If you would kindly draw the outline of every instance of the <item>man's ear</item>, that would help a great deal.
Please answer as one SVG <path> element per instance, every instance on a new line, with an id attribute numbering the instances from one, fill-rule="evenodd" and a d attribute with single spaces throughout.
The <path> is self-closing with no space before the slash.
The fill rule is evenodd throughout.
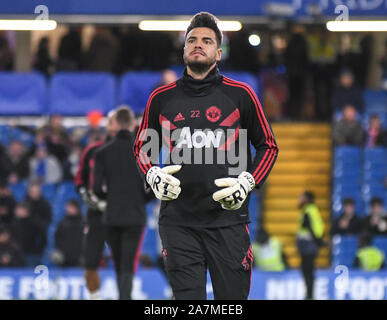
<path id="1" fill-rule="evenodd" d="M 222 57 L 222 48 L 218 48 L 217 51 L 216 60 L 217 62 L 221 61 Z"/>

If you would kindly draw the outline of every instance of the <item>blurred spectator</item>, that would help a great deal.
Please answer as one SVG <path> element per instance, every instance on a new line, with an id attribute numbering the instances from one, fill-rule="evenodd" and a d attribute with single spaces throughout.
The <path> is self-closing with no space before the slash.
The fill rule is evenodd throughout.
<path id="1" fill-rule="evenodd" d="M 308 79 L 309 58 L 308 57 L 308 46 L 305 37 L 305 28 L 300 25 L 295 25 L 292 29 L 288 45 L 285 52 L 285 63 L 288 83 L 289 95 L 288 109 L 287 112 L 288 116 L 292 118 L 298 118 L 304 105 L 306 94 L 306 83 Z"/>
<path id="2" fill-rule="evenodd" d="M 315 195 L 310 191 L 306 191 L 300 195 L 298 207 L 301 209 L 301 217 L 299 220 L 299 225 L 296 237 L 297 245 L 301 258 L 301 269 L 306 289 L 306 294 L 305 299 L 314 299 L 315 267 L 315 259 L 320 249 L 320 247 L 324 245 L 323 237 L 324 231 L 324 224 L 319 209 L 315 203 Z"/>
<path id="3" fill-rule="evenodd" d="M 144 60 L 144 67 L 153 70 L 162 70 L 167 68 L 171 63 L 171 56 L 174 50 L 174 45 L 173 41 L 169 32 L 164 32 L 153 31 L 149 32 L 142 32 L 141 35 L 143 37 L 144 41 L 141 54 Z M 157 50 L 154 49 L 157 48 Z"/>
<path id="4" fill-rule="evenodd" d="M 71 149 L 71 151 L 67 159 L 68 167 L 69 174 L 72 176 L 66 178 L 69 178 L 64 180 L 72 180 L 76 175 L 79 163 L 82 153 L 83 149 L 81 145 L 79 144 L 75 144 Z"/>
<path id="5" fill-rule="evenodd" d="M 104 27 L 96 27 L 96 32 L 92 39 L 90 46 L 88 50 L 85 55 L 85 69 L 93 71 L 113 72 L 116 65 L 118 56 L 119 48 L 119 44 L 116 38 L 108 28 Z"/>
<path id="6" fill-rule="evenodd" d="M 372 148 L 375 147 L 379 146 L 383 147 L 387 146 L 387 130 L 383 130 L 381 126 L 381 120 L 379 116 L 377 115 L 371 115 L 369 122 L 369 126 L 367 132 L 366 143 L 366 147 Z"/>
<path id="7" fill-rule="evenodd" d="M 254 73 L 258 72 L 259 68 L 259 64 L 257 51 L 249 42 L 249 38 L 250 32 L 244 28 L 237 32 L 232 32 L 229 36 L 229 57 L 227 61 L 233 70 L 241 70 L 248 71 Z"/>
<path id="8" fill-rule="evenodd" d="M 11 171 L 9 160 L 3 145 L 0 144 L 0 181 L 7 181 Z"/>
<path id="9" fill-rule="evenodd" d="M 31 215 L 34 219 L 36 223 L 41 227 L 45 234 L 48 227 L 51 222 L 52 216 L 51 211 L 51 207 L 44 197 L 43 197 L 40 184 L 37 182 L 33 182 L 29 184 L 27 195 L 25 199 L 25 203 L 29 206 Z"/>
<path id="10" fill-rule="evenodd" d="M 4 31 L 0 30 L 0 70 L 12 71 L 13 67 L 13 65 L 14 55 L 12 50 L 9 46 L 8 41 L 6 37 L 6 35 Z"/>
<path id="11" fill-rule="evenodd" d="M 37 149 L 34 157 L 30 161 L 30 180 L 37 181 L 41 183 L 59 183 L 62 179 L 63 174 L 61 166 L 57 159 L 53 156 L 48 154 L 46 148 L 41 146 Z"/>
<path id="12" fill-rule="evenodd" d="M 34 65 L 34 69 L 46 75 L 47 76 L 51 75 L 53 71 L 52 68 L 52 64 L 53 64 L 49 51 L 49 41 L 48 37 L 44 37 L 40 39 L 37 52 L 36 55 Z"/>
<path id="13" fill-rule="evenodd" d="M 344 235 L 356 234 L 360 232 L 361 226 L 361 220 L 357 216 L 355 210 L 355 204 L 354 200 L 350 198 L 343 199 L 343 211 L 340 217 L 335 220 L 332 225 L 331 234 L 333 235 L 337 234 Z"/>
<path id="14" fill-rule="evenodd" d="M 73 28 L 69 28 L 68 32 L 61 38 L 58 50 L 58 56 L 57 63 L 56 67 L 57 71 L 75 71 L 81 68 L 82 53 L 81 40 L 81 27 L 77 27 Z"/>
<path id="15" fill-rule="evenodd" d="M 122 72 L 126 72 L 130 70 L 136 70 L 141 69 L 144 65 L 144 58 L 142 54 L 144 43 L 143 31 L 139 30 L 137 26 L 126 26 L 121 29 L 120 36 L 120 41 L 121 45 L 119 57 L 118 69 Z"/>
<path id="16" fill-rule="evenodd" d="M 84 225 L 82 219 L 80 204 L 75 200 L 71 200 L 66 203 L 65 211 L 65 215 L 59 223 L 55 233 L 55 247 L 62 257 L 63 258 L 56 261 L 59 264 L 66 267 L 71 267 L 80 266 L 81 262 L 81 258 L 83 233 L 83 229 Z"/>
<path id="17" fill-rule="evenodd" d="M 362 113 L 363 111 L 364 103 L 363 98 L 362 91 L 354 82 L 354 76 L 352 72 L 348 70 L 343 70 L 340 75 L 339 85 L 334 92 L 332 100 L 332 107 L 334 111 L 341 111 L 345 106 L 349 105 L 353 106 L 358 113 Z"/>
<path id="18" fill-rule="evenodd" d="M 21 250 L 17 244 L 11 239 L 9 230 L 3 226 L 0 225 L 0 267 L 20 267 L 24 265 L 24 261 Z"/>
<path id="19" fill-rule="evenodd" d="M 378 198 L 379 197 L 375 197 L 371 199 L 371 210 L 368 216 L 364 220 L 363 226 L 363 231 L 368 233 L 373 236 L 378 235 L 387 234 L 387 216 L 384 208 L 382 199 Z"/>
<path id="20" fill-rule="evenodd" d="M 346 145 L 361 146 L 363 145 L 364 137 L 362 126 L 360 121 L 356 120 L 356 112 L 355 108 L 351 105 L 346 105 L 343 110 L 343 114 L 342 118 L 334 123 L 332 131 L 332 135 L 333 141 L 336 146 L 342 146 Z"/>
<path id="21" fill-rule="evenodd" d="M 309 43 L 311 66 L 314 90 L 314 101 L 316 118 L 319 120 L 330 120 L 332 113 L 331 99 L 332 91 L 332 83 L 333 77 L 336 71 L 337 44 L 335 42 L 335 37 L 327 30 L 322 30 L 321 32 L 315 33 L 309 33 L 308 39 Z"/>
<path id="22" fill-rule="evenodd" d="M 381 86 L 384 90 L 387 90 L 387 39 L 384 44 L 384 54 L 380 61 L 380 64 L 382 69 Z"/>
<path id="23" fill-rule="evenodd" d="M 357 251 L 354 263 L 354 268 L 359 268 L 365 271 L 377 271 L 384 267 L 385 259 L 384 252 L 378 248 L 371 245 L 372 241 L 372 237 L 368 234 L 364 232 L 359 238 L 358 250 Z"/>
<path id="24" fill-rule="evenodd" d="M 9 183 L 16 183 L 20 181 L 28 178 L 29 174 L 29 156 L 23 143 L 17 140 L 14 140 L 9 144 L 7 156 L 8 160 L 9 175 L 8 179 Z"/>
<path id="25" fill-rule="evenodd" d="M 29 206 L 25 203 L 19 203 L 15 208 L 14 215 L 15 217 L 12 223 L 11 229 L 13 237 L 21 247 L 25 261 L 27 266 L 35 266 L 39 264 L 41 260 L 42 254 L 45 248 L 47 241 L 45 233 L 40 226 L 32 216 L 30 212 Z"/>
<path id="26" fill-rule="evenodd" d="M 162 86 L 170 84 L 179 79 L 176 73 L 176 72 L 170 69 L 165 69 L 162 73 L 162 75 L 160 81 L 153 89 L 154 90 Z"/>
<path id="27" fill-rule="evenodd" d="M 16 206 L 16 202 L 14 198 L 5 181 L 0 181 L 0 225 L 3 225 L 9 227 L 13 219 L 13 215 L 15 206 Z"/>
<path id="28" fill-rule="evenodd" d="M 254 260 L 254 265 L 258 268 L 263 271 L 274 271 L 272 272 L 284 271 L 288 267 L 286 257 L 283 250 L 282 243 L 275 237 L 270 237 L 268 233 L 262 227 L 258 232 L 257 241 L 252 244 L 252 248 Z"/>

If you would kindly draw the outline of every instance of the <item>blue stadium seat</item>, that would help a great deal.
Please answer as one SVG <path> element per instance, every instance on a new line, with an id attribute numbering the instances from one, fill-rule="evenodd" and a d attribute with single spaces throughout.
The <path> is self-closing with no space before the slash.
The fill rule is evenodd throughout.
<path id="1" fill-rule="evenodd" d="M 161 72 L 144 71 L 140 72 L 129 72 L 124 74 L 121 78 L 119 88 L 119 104 L 126 104 L 133 108 L 134 112 L 137 114 L 142 114 L 146 106 L 148 98 L 150 94 L 157 86 L 161 79 Z"/>
<path id="2" fill-rule="evenodd" d="M 23 201 L 26 195 L 27 191 L 27 182 L 23 181 L 24 182 L 19 182 L 14 184 L 10 184 L 9 187 L 16 201 L 19 202 Z"/>
<path id="3" fill-rule="evenodd" d="M 387 94 L 385 91 L 379 90 L 365 90 L 363 94 L 363 96 L 365 104 L 365 112 L 369 113 L 378 112 L 386 112 L 387 110 Z"/>
<path id="4" fill-rule="evenodd" d="M 333 266 L 344 265 L 348 267 L 352 267 L 356 255 L 357 247 L 358 243 L 357 236 L 345 236 L 335 235 L 332 240 L 333 245 L 332 250 L 332 262 Z"/>
<path id="5" fill-rule="evenodd" d="M 380 147 L 377 147 L 373 148 L 365 148 L 364 151 L 364 160 L 367 162 L 378 163 L 383 162 L 381 163 L 386 163 L 387 161 L 387 148 Z"/>
<path id="6" fill-rule="evenodd" d="M 40 115 L 46 113 L 47 105 L 47 86 L 45 78 L 40 74 L 35 72 L 27 73 L 4 72 L 0 72 L 0 115 Z"/>
<path id="7" fill-rule="evenodd" d="M 259 98 L 263 98 L 259 95 L 261 94 L 257 77 L 253 74 L 248 72 L 232 71 L 224 71 L 223 74 L 227 77 L 237 81 L 243 82 L 247 84 L 252 88 Z"/>
<path id="8" fill-rule="evenodd" d="M 334 158 L 335 160 L 339 160 L 351 162 L 361 162 L 362 160 L 362 153 L 363 153 L 361 148 L 352 146 L 339 146 L 334 149 Z"/>
<path id="9" fill-rule="evenodd" d="M 50 97 L 50 106 L 49 110 L 52 115 L 56 113 L 69 116 L 85 116 L 89 111 L 96 110 L 101 110 L 104 114 L 116 106 L 116 82 L 114 76 L 110 74 L 101 72 L 59 72 L 52 76 L 49 93 Z"/>
<path id="10" fill-rule="evenodd" d="M 377 236 L 373 238 L 372 244 L 376 247 L 383 251 L 385 255 L 386 260 L 387 258 L 387 236 Z M 387 264 L 387 261 L 385 263 Z M 387 265 L 385 267 L 387 268 Z"/>
<path id="11" fill-rule="evenodd" d="M 45 199 L 51 204 L 53 204 L 54 201 L 56 196 L 56 185 L 54 184 L 43 184 L 42 187 L 42 194 Z"/>

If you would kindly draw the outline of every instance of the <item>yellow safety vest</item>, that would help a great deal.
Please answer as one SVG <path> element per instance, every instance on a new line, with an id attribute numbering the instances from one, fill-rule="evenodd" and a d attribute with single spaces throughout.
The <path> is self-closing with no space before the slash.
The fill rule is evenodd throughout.
<path id="1" fill-rule="evenodd" d="M 263 246 L 256 242 L 252 244 L 252 247 L 254 259 L 258 268 L 264 271 L 282 271 L 285 269 L 285 265 L 282 259 L 282 245 L 280 241 L 276 238 L 272 237 L 269 240 L 268 244 Z"/>
<path id="2" fill-rule="evenodd" d="M 309 239 L 309 240 L 313 239 L 313 237 L 310 233 L 308 229 L 302 226 L 302 224 L 304 220 L 304 216 L 308 213 L 310 224 L 311 222 L 311 228 L 316 238 L 320 238 L 323 236 L 324 228 L 324 223 L 321 217 L 318 207 L 314 204 L 307 204 L 302 208 L 302 212 L 301 216 L 299 220 L 299 228 L 297 234 L 298 238 Z"/>
<path id="3" fill-rule="evenodd" d="M 362 269 L 366 271 L 376 271 L 380 269 L 383 263 L 384 259 L 384 252 L 375 247 L 369 246 L 361 248 L 357 251 L 357 255 L 361 269 Z"/>

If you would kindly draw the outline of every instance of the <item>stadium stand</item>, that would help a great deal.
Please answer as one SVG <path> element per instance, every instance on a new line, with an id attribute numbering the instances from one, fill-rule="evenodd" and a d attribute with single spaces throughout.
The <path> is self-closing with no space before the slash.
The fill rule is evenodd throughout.
<path id="1" fill-rule="evenodd" d="M 49 110 L 50 114 L 59 114 L 69 116 L 84 116 L 88 111 L 99 110 L 106 114 L 110 110 L 116 105 L 116 81 L 113 75 L 107 73 L 97 72 L 80 72 L 76 73 L 72 72 L 58 72 L 51 79 L 49 88 L 50 106 Z"/>
<path id="2" fill-rule="evenodd" d="M 26 73 L 0 72 L 0 115 L 40 115 L 46 113 L 47 109 L 47 101 L 48 91 L 45 78 L 41 74 L 34 72 Z"/>

